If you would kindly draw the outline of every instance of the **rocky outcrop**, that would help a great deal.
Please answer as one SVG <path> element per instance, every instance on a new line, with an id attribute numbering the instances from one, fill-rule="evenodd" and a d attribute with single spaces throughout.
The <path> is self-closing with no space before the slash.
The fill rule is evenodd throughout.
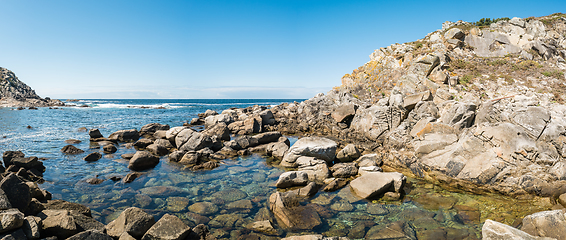
<path id="1" fill-rule="evenodd" d="M 58 100 L 53 100 L 49 98 L 42 98 L 36 94 L 34 90 L 30 87 L 18 79 L 15 73 L 5 68 L 0 68 L 0 107 L 37 107 L 58 106 L 62 106 L 65 104 Z"/>

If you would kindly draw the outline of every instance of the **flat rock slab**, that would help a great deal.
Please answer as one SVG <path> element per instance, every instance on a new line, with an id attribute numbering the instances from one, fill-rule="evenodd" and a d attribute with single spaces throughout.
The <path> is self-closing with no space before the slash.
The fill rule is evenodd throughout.
<path id="1" fill-rule="evenodd" d="M 386 192 L 391 191 L 399 192 L 402 188 L 406 178 L 403 174 L 395 172 L 370 172 L 372 173 L 367 173 L 353 180 L 350 184 L 352 191 L 357 195 L 362 198 L 369 198 L 373 197 L 378 196 Z"/>

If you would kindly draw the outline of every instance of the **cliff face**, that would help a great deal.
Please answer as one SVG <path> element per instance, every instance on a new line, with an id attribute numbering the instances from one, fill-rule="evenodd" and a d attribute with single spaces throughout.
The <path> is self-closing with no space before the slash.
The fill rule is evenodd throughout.
<path id="1" fill-rule="evenodd" d="M 31 99 L 40 99 L 40 98 L 31 87 L 20 81 L 15 74 L 15 73 L 5 68 L 0 67 L 0 98 L 9 98 L 18 100 Z"/>
<path id="2" fill-rule="evenodd" d="M 557 13 L 545 17 L 503 20 L 482 27 L 466 22 L 445 22 L 440 30 L 434 31 L 422 39 L 412 42 L 393 45 L 375 50 L 370 56 L 370 61 L 342 78 L 342 85 L 338 88 L 345 89 L 361 99 L 375 102 L 389 95 L 394 88 L 406 95 L 429 90 L 437 97 L 447 100 L 462 98 L 476 101 L 496 98 L 531 91 L 539 93 L 549 93 L 551 100 L 561 102 L 565 99 L 564 92 L 564 72 L 566 68 L 566 14 Z"/>

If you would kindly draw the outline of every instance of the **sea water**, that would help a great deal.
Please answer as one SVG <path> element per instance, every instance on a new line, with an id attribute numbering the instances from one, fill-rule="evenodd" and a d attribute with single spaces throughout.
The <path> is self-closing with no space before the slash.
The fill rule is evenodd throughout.
<path id="1" fill-rule="evenodd" d="M 101 152 L 97 145 L 90 145 L 87 129 L 98 128 L 105 137 L 118 130 L 139 128 L 148 123 L 168 124 L 172 127 L 180 126 L 210 108 L 218 112 L 233 107 L 241 108 L 256 105 L 272 106 L 286 102 L 302 101 L 298 99 L 281 100 L 277 99 L 155 100 L 84 100 L 66 103 L 74 106 L 55 109 L 43 108 L 36 110 L 16 110 L 12 108 L 0 108 L 0 152 L 20 150 L 28 156 L 40 157 L 47 169 L 41 187 L 52 193 L 54 198 L 83 204 L 90 207 L 94 218 L 106 224 L 115 219 L 125 209 L 132 206 L 139 207 L 152 214 L 158 219 L 165 213 L 174 214 L 191 226 L 201 223 L 207 224 L 217 238 L 236 238 L 240 235 L 250 233 L 246 226 L 255 221 L 264 220 L 269 214 L 268 197 L 278 190 L 274 185 L 282 171 L 272 159 L 256 155 L 224 160 L 219 168 L 203 171 L 183 170 L 182 166 L 168 161 L 166 155 L 155 168 L 145 171 L 143 175 L 131 183 L 109 180 L 113 177 L 123 177 L 130 172 L 121 154 L 136 152 L 134 148 L 127 148 L 121 142 L 116 153 L 103 155 L 101 161 L 87 162 L 81 158 L 92 152 Z M 481 237 L 481 223 L 489 218 L 512 225 L 519 219 L 528 214 L 548 209 L 544 203 L 518 200 L 498 195 L 476 195 L 444 189 L 432 183 L 409 177 L 403 198 L 399 201 L 366 200 L 357 198 L 347 186 L 335 192 L 321 192 L 303 202 L 317 208 L 323 223 L 314 229 L 300 231 L 281 228 L 274 223 L 278 231 L 273 237 L 281 237 L 299 234 L 322 234 L 326 236 L 341 236 L 353 238 L 378 238 L 386 234 L 390 226 L 400 223 L 405 227 L 403 234 L 414 234 L 420 239 L 476 239 Z M 70 155 L 63 154 L 60 150 L 68 139 L 77 139 L 83 142 L 74 145 L 86 151 L 82 154 Z M 101 184 L 91 185 L 85 181 L 93 176 L 105 180 Z M 293 144 L 298 137 L 288 136 Z"/>

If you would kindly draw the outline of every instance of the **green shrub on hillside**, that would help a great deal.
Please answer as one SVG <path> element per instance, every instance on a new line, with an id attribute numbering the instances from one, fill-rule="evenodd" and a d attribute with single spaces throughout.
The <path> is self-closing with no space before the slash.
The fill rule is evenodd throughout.
<path id="1" fill-rule="evenodd" d="M 502 20 L 509 20 L 511 19 L 507 17 L 503 17 L 503 18 L 492 19 L 488 18 L 483 18 L 478 21 L 474 23 L 474 25 L 479 26 L 488 26 L 493 23 L 495 23 Z"/>

